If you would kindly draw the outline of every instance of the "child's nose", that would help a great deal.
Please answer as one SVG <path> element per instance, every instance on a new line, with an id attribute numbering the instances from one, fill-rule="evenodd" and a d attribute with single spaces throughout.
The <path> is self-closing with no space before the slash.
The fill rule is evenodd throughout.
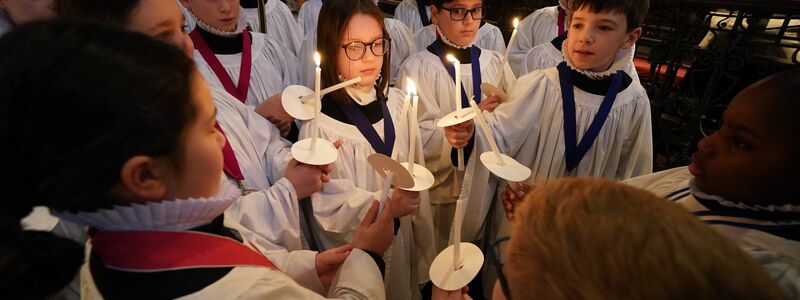
<path id="1" fill-rule="evenodd" d="M 717 133 L 708 136 L 702 139 L 698 142 L 698 152 L 702 153 L 704 155 L 708 155 L 713 154 L 714 151 L 714 147 L 713 142 L 717 135 Z"/>

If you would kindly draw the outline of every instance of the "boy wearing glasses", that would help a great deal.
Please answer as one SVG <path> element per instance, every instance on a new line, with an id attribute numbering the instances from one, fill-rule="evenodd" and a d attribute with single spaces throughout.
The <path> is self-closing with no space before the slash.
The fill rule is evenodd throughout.
<path id="1" fill-rule="evenodd" d="M 462 107 L 469 107 L 468 100 L 474 98 L 482 110 L 493 111 L 499 104 L 499 98 L 481 93 L 480 83 L 494 83 L 501 72 L 505 72 L 500 88 L 507 90 L 513 85 L 514 75 L 507 65 L 501 66 L 502 54 L 491 50 L 485 49 L 475 44 L 484 13 L 482 0 L 434 0 L 432 11 L 433 30 L 438 33 L 434 41 L 424 45 L 418 44 L 423 51 L 419 51 L 408 58 L 401 68 L 399 75 L 399 85 L 406 85 L 406 76 L 416 83 L 420 101 L 420 105 L 418 118 L 426 164 L 435 176 L 435 183 L 430 191 L 437 237 L 437 249 L 446 247 L 453 218 L 454 205 L 459 195 L 461 179 L 451 158 L 452 147 L 446 142 L 444 129 L 435 126 L 439 120 L 456 109 L 454 85 L 454 65 L 445 58 L 448 54 L 457 58 L 460 63 L 462 89 L 460 101 Z M 466 152 L 465 161 L 469 158 L 469 151 Z"/>

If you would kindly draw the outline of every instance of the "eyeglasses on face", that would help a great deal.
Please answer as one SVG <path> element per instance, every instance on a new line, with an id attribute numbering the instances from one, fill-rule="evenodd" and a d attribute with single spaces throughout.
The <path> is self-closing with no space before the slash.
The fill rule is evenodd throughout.
<path id="1" fill-rule="evenodd" d="M 345 54 L 349 59 L 354 61 L 362 59 L 366 53 L 366 49 L 369 47 L 373 55 L 378 56 L 382 56 L 387 53 L 390 47 L 391 39 L 382 37 L 376 39 L 369 43 L 365 43 L 360 41 L 356 41 L 348 43 L 342 46 L 341 47 L 345 50 Z"/>
<path id="2" fill-rule="evenodd" d="M 470 14 L 473 20 L 482 20 L 484 17 L 484 7 L 477 7 L 472 9 L 458 8 L 447 8 L 442 6 L 438 6 L 438 8 L 449 12 L 451 20 L 456 21 L 462 21 L 466 18 L 467 14 Z"/>

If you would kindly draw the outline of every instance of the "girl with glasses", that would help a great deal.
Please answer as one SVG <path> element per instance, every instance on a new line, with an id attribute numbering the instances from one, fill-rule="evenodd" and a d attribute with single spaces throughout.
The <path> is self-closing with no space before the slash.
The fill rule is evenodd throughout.
<path id="1" fill-rule="evenodd" d="M 325 88 L 361 76 L 361 83 L 325 95 L 322 100 L 319 121 L 319 137 L 330 141 L 340 140 L 339 158 L 333 165 L 330 179 L 349 179 L 359 188 L 380 194 L 385 180 L 366 162 L 369 155 L 380 153 L 404 162 L 408 161 L 409 133 L 408 117 L 402 113 L 404 93 L 397 89 L 388 87 L 391 49 L 382 13 L 371 0 L 327 0 L 320 11 L 318 50 L 322 60 L 321 88 Z M 428 267 L 434 256 L 431 221 L 427 193 L 409 192 L 395 188 L 390 195 L 397 231 L 394 243 L 384 257 L 387 264 L 387 297 L 391 299 L 418 298 L 420 285 L 427 282 Z M 363 218 L 371 202 L 358 199 L 342 199 L 338 201 L 314 201 L 314 215 L 316 219 L 313 229 L 323 248 L 335 247 L 351 242 L 353 229 L 359 223 L 352 220 Z M 311 137 L 311 122 L 306 122 L 301 127 L 301 138 Z M 416 163 L 423 164 L 422 149 L 418 146 Z"/>
<path id="2" fill-rule="evenodd" d="M 472 140 L 464 139 L 463 144 L 453 147 L 446 142 L 444 129 L 437 127 L 436 123 L 442 118 L 455 110 L 454 65 L 445 58 L 449 54 L 455 56 L 460 62 L 462 88 L 460 101 L 462 107 L 469 107 L 468 100 L 474 98 L 481 110 L 492 111 L 499 105 L 499 98 L 482 93 L 480 87 L 481 83 L 494 83 L 500 74 L 504 73 L 500 88 L 509 91 L 515 80 L 513 73 L 507 65 L 501 66 L 502 53 L 483 48 L 477 42 L 480 24 L 485 12 L 483 0 L 434 0 L 432 10 L 433 29 L 438 36 L 434 42 L 421 46 L 421 50 L 407 59 L 398 75 L 400 79 L 408 77 L 415 81 L 420 98 L 419 123 L 428 169 L 434 174 L 435 184 L 431 190 L 435 227 L 437 231 L 437 249 L 444 249 L 448 244 L 456 201 L 461 189 L 459 183 L 464 177 L 456 172 L 456 160 L 451 158 L 451 154 L 456 154 L 455 149 L 470 144 L 463 159 L 468 165 L 476 162 L 470 157 Z M 478 239 L 477 230 L 481 223 L 470 229 L 471 223 L 465 221 L 464 241 L 474 241 Z M 457 128 L 464 128 L 473 122 L 467 122 Z M 399 85 L 405 85 L 404 80 L 399 80 Z"/>
<path id="3" fill-rule="evenodd" d="M 388 35 L 387 37 L 390 41 L 392 51 L 388 52 L 390 56 L 390 69 L 391 75 L 389 85 L 394 86 L 400 68 L 405 59 L 417 51 L 412 31 L 400 21 L 389 18 L 383 18 L 384 24 Z M 298 57 L 301 65 L 301 76 L 306 86 L 313 87 L 314 81 L 314 64 L 313 55 L 317 48 L 317 29 L 316 16 L 312 27 L 308 30 Z M 311 1 L 304 3 L 303 8 L 310 7 L 318 5 L 317 10 L 321 7 L 322 3 L 315 3 Z M 301 10 L 301 18 L 303 11 Z M 378 2 L 374 0 L 375 4 Z"/>

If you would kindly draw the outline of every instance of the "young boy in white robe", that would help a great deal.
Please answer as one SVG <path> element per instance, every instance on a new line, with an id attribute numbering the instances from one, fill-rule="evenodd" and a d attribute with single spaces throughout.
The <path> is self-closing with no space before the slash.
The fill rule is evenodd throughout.
<path id="1" fill-rule="evenodd" d="M 397 20 L 389 18 L 384 18 L 384 24 L 389 35 L 391 45 L 390 66 L 390 86 L 394 86 L 397 79 L 397 75 L 402 64 L 406 58 L 417 51 L 417 48 L 410 30 L 402 23 Z M 315 67 L 314 63 L 313 56 L 317 48 L 317 29 L 315 26 L 306 36 L 303 42 L 299 57 L 301 68 L 301 78 L 306 86 L 313 88 L 314 82 L 314 71 Z"/>
<path id="2" fill-rule="evenodd" d="M 514 88 L 509 95 L 510 101 L 501 105 L 492 113 L 484 113 L 500 150 L 532 170 L 532 174 L 526 183 L 533 184 L 567 176 L 604 178 L 618 180 L 651 173 L 652 167 L 652 132 L 649 100 L 643 87 L 625 72 L 631 61 L 631 48 L 641 33 L 640 25 L 646 14 L 649 3 L 645 1 L 609 1 L 575 0 L 569 33 L 562 49 L 566 60 L 557 67 L 533 72 L 518 79 Z M 497 228 L 505 222 L 499 201 L 494 201 L 499 181 L 473 155 L 465 176 L 465 186 L 461 196 L 469 199 L 464 218 L 478 220 L 464 226 L 463 236 L 480 236 L 484 227 Z M 461 149 L 474 139 L 475 146 L 474 153 L 490 151 L 486 138 L 480 130 L 474 137 L 474 124 L 470 122 L 444 129 L 450 145 Z M 495 232 L 482 232 L 490 238 Z M 494 209 L 495 215 L 488 215 Z"/>
<path id="3" fill-rule="evenodd" d="M 4 0 L 0 2 L 0 36 L 11 30 L 16 26 L 33 21 L 50 19 L 50 18 L 54 17 L 53 8 L 53 0 L 29 1 L 31 0 Z"/>
<path id="4" fill-rule="evenodd" d="M 405 77 L 410 78 L 416 83 L 420 101 L 419 123 L 426 164 L 435 177 L 435 183 L 431 190 L 431 200 L 433 207 L 435 225 L 437 232 L 437 249 L 444 249 L 448 243 L 455 205 L 461 186 L 458 182 L 462 181 L 451 158 L 451 147 L 444 138 L 444 130 L 436 126 L 437 122 L 456 108 L 454 87 L 455 87 L 453 64 L 445 60 L 445 55 L 452 54 L 461 62 L 462 107 L 470 106 L 464 99 L 475 99 L 481 109 L 490 111 L 496 108 L 499 103 L 499 98 L 481 93 L 480 83 L 494 83 L 501 72 L 505 72 L 500 88 L 509 91 L 515 78 L 509 67 L 501 66 L 502 54 L 476 45 L 475 41 L 483 14 L 483 4 L 481 0 L 434 0 L 432 9 L 434 25 L 440 33 L 440 38 L 426 46 L 406 60 L 399 73 L 399 85 L 405 85 Z"/>
<path id="5" fill-rule="evenodd" d="M 693 212 L 698 218 L 734 240 L 761 265 L 782 289 L 787 299 L 800 299 L 800 199 L 798 189 L 800 161 L 797 150 L 800 146 L 800 137 L 796 134 L 800 128 L 797 117 L 800 112 L 800 104 L 790 96 L 800 94 L 800 72 L 796 69 L 771 76 L 746 88 L 734 98 L 725 112 L 721 129 L 701 140 L 689 166 L 676 168 L 627 180 L 624 182 L 648 190 Z"/>
<path id="6" fill-rule="evenodd" d="M 332 141 L 341 140 L 338 160 L 333 163 L 334 170 L 329 174 L 331 179 L 349 179 L 359 188 L 381 195 L 385 179 L 366 160 L 371 154 L 379 153 L 407 163 L 410 133 L 407 112 L 403 111 L 404 93 L 397 89 L 388 87 L 389 78 L 380 75 L 390 73 L 388 32 L 382 24 L 384 17 L 372 0 L 327 0 L 321 8 L 318 49 L 321 59 L 321 89 L 359 76 L 362 80 L 356 85 L 325 95 L 321 102 L 321 113 L 318 118 L 318 138 Z M 392 247 L 386 255 L 387 267 L 386 282 L 388 299 L 418 299 L 420 286 L 427 282 L 429 266 L 434 257 L 431 215 L 426 192 L 409 192 L 394 187 L 390 194 L 394 209 L 393 214 L 399 227 Z M 325 248 L 335 247 L 351 241 L 356 220 L 362 219 L 371 202 L 345 198 L 340 201 L 313 201 L 315 223 L 314 228 L 320 243 Z M 309 138 L 314 134 L 312 122 L 305 121 L 301 128 L 300 138 Z M 424 165 L 421 146 L 419 142 L 413 162 Z"/>
<path id="7" fill-rule="evenodd" d="M 287 86 L 300 83 L 297 59 L 290 50 L 275 38 L 258 32 L 246 31 L 247 19 L 240 12 L 241 8 L 237 3 L 225 3 L 218 6 L 212 2 L 199 0 L 181 0 L 182 4 L 197 22 L 197 27 L 190 33 L 195 49 L 194 57 L 200 71 L 208 81 L 211 87 L 224 89 L 248 106 L 258 106 L 263 103 L 270 105 L 259 112 L 278 126 L 284 136 L 289 133 L 292 124 L 291 119 L 282 109 L 279 96 Z"/>
<path id="8" fill-rule="evenodd" d="M 302 31 L 287 5 L 279 0 L 241 0 L 242 12 L 247 19 L 249 24 L 253 31 L 260 32 L 274 37 L 290 50 L 293 54 L 298 55 L 303 35 Z"/>
<path id="9" fill-rule="evenodd" d="M 526 60 L 530 59 L 534 62 L 536 61 L 529 56 L 529 52 L 538 45 L 547 43 L 562 35 L 567 31 L 570 9 L 569 0 L 559 0 L 559 5 L 555 6 L 541 8 L 535 11 L 521 20 L 517 28 L 517 35 L 514 44 L 508 45 L 510 49 L 509 61 L 513 70 L 517 76 L 522 76 L 536 69 L 526 67 Z"/>
<path id="10" fill-rule="evenodd" d="M 82 263 L 82 296 L 88 298 L 267 298 L 284 297 L 308 299 L 323 297 L 300 286 L 275 268 L 268 258 L 253 249 L 252 233 L 233 224 L 233 230 L 224 227 L 220 214 L 241 195 L 239 189 L 222 181 L 224 137 L 215 129 L 216 111 L 204 80 L 188 57 L 175 48 L 141 35 L 96 24 L 84 24 L 63 21 L 24 26 L 0 40 L 0 51 L 4 57 L 18 57 L 1 63 L 4 96 L 2 120 L 15 124 L 1 134 L 9 144 L 9 156 L 3 158 L 5 165 L 24 172 L 19 181 L 11 180 L 4 183 L 5 188 L 23 188 L 22 201 L 3 202 L 3 218 L 21 218 L 35 205 L 47 205 L 60 217 L 92 227 L 90 247 L 85 263 L 80 250 L 60 253 L 57 267 L 41 275 L 19 269 L 32 254 L 40 256 L 42 251 L 30 251 L 11 265 L 3 264 L 3 273 L 14 270 L 23 288 L 46 277 L 60 282 L 71 277 Z M 328 295 L 334 297 L 369 299 L 383 299 L 379 257 L 390 245 L 392 238 L 391 216 L 387 213 L 375 219 L 376 203 L 369 218 L 362 224 L 353 243 L 353 249 L 340 269 Z M 44 233 L 24 232 L 16 225 L 8 228 L 37 239 L 36 246 L 52 245 L 60 241 Z M 35 89 L 36 80 L 11 80 L 23 78 L 41 78 L 45 73 L 51 79 L 51 87 Z M 59 138 L 47 139 L 36 138 L 56 127 L 64 130 Z M 27 172 L 40 169 L 30 162 L 47 166 L 49 172 Z M 27 251 L 22 239 L 15 239 L 16 249 Z M 34 104 L 46 104 L 47 109 L 31 109 Z M 46 290 L 26 294 L 41 293 L 36 298 L 46 296 Z M 37 56 L 20 55 L 37 50 Z M 33 259 L 53 259 L 52 254 Z M 115 36 L 114 43 L 108 43 L 108 36 Z"/>

